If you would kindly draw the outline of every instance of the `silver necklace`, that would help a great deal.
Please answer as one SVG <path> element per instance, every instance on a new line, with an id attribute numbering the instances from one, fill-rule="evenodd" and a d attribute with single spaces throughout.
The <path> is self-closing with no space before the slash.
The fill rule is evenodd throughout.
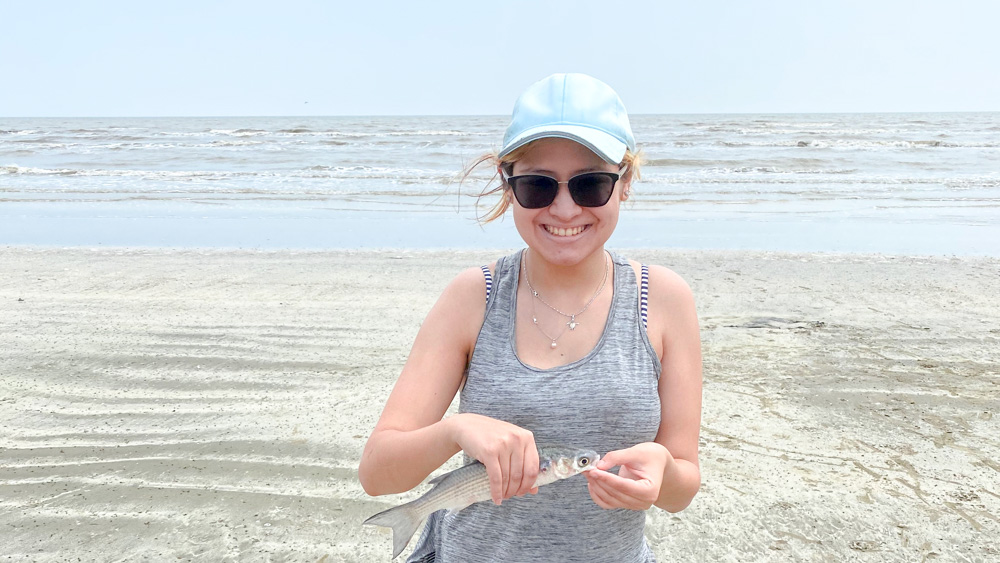
<path id="1" fill-rule="evenodd" d="M 607 281 L 609 272 L 609 261 L 606 253 L 605 255 L 605 272 L 601 283 L 596 292 L 581 310 L 574 314 L 568 314 L 553 306 L 544 300 L 531 284 L 530 277 L 528 273 L 527 260 L 522 261 L 524 262 L 525 279 L 532 296 L 557 313 L 570 319 L 566 324 L 569 330 L 574 330 L 579 324 L 575 318 L 585 312 L 589 307 L 603 291 Z M 532 318 L 533 322 L 538 329 L 545 337 L 551 341 L 550 348 L 556 348 L 558 339 L 565 333 L 566 329 L 554 338 L 548 335 L 541 327 L 538 323 L 537 317 L 535 309 L 534 299 L 532 299 Z"/>
<path id="2" fill-rule="evenodd" d="M 532 306 L 532 320 L 535 326 L 541 334 L 547 338 L 550 342 L 550 348 L 555 349 L 557 346 L 557 340 L 566 332 L 567 328 L 563 328 L 559 335 L 554 338 L 548 335 L 542 328 L 538 323 L 537 315 L 536 313 L 534 299 L 531 300 Z"/>

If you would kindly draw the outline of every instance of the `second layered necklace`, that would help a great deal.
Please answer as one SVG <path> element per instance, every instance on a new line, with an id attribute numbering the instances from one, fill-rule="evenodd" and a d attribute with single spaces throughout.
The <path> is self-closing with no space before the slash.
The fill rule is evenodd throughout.
<path id="1" fill-rule="evenodd" d="M 550 348 L 557 348 L 557 340 L 568 330 L 573 330 L 580 324 L 576 321 L 576 317 L 584 313 L 602 292 L 605 287 L 608 278 L 609 270 L 609 261 L 606 253 L 605 256 L 605 273 L 600 285 L 594 294 L 581 310 L 573 314 L 569 314 L 562 311 L 548 303 L 542 297 L 532 286 L 528 272 L 527 260 L 523 260 L 525 277 L 528 288 L 532 295 L 532 320 L 538 331 L 550 341 Z M 535 301 L 536 299 L 557 313 L 569 319 L 565 324 L 567 328 L 564 328 L 559 334 L 554 337 L 547 334 L 538 323 L 535 307 Z"/>

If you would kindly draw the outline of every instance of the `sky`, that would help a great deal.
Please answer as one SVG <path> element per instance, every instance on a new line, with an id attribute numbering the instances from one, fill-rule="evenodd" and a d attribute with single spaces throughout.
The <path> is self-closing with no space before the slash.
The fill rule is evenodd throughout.
<path id="1" fill-rule="evenodd" d="M 525 1 L 273 1 L 102 1 L 0 0 L 0 117 L 85 116 L 478 115 L 508 115 L 518 94 L 533 82 L 555 72 L 585 72 L 615 87 L 632 114 L 981 111 L 1000 111 L 1000 41 L 996 33 L 1000 4 L 997 0 L 911 0 L 823 1 L 745 0 Z"/>

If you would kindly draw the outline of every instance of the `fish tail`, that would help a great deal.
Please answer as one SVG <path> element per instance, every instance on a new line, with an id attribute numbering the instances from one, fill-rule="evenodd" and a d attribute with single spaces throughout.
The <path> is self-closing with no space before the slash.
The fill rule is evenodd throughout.
<path id="1" fill-rule="evenodd" d="M 364 525 L 374 525 L 391 528 L 393 535 L 393 559 L 402 552 L 417 529 L 422 519 L 410 505 L 404 504 L 376 514 L 364 521 Z"/>

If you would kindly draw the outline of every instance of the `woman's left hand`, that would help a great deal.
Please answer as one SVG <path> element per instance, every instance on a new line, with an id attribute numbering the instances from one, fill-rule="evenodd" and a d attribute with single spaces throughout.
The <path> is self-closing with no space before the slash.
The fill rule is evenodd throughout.
<path id="1" fill-rule="evenodd" d="M 583 472 L 588 481 L 588 489 L 594 502 L 604 509 L 623 508 L 637 510 L 646 510 L 655 503 L 659 496 L 666 468 L 675 461 L 664 445 L 654 442 L 645 442 L 629 448 L 610 452 L 599 460 L 594 469 Z M 606 471 L 616 466 L 620 467 L 617 475 Z"/>

